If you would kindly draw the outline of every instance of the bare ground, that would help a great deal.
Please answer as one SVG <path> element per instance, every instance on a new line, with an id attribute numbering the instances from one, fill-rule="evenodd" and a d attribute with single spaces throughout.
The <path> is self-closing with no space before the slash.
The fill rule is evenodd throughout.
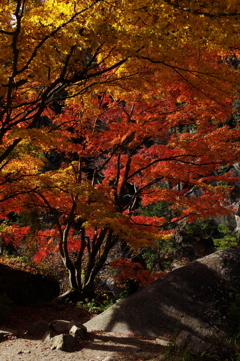
<path id="1" fill-rule="evenodd" d="M 178 325 L 179 330 L 183 329 L 204 338 L 212 336 L 220 342 L 232 336 L 234 332 L 239 331 L 240 319 L 239 311 L 240 307 L 240 250 L 230 249 L 214 253 L 169 273 L 145 289 L 125 299 L 95 318 L 81 308 L 64 305 L 51 307 L 51 305 L 36 309 L 16 307 L 11 311 L 11 317 L 1 328 L 7 327 L 19 331 L 19 337 L 7 339 L 0 344 L 0 361 L 34 361 L 47 360 L 96 361 L 135 360 L 160 359 L 164 351 L 164 347 L 159 344 L 158 338 L 171 336 Z M 54 350 L 46 342 L 34 339 L 26 334 L 27 326 L 38 320 L 45 320 L 49 322 L 57 319 L 68 320 L 74 319 L 87 326 L 89 333 L 88 340 L 77 342 L 75 351 L 70 353 Z M 145 336 L 136 336 L 138 333 Z"/>
<path id="2" fill-rule="evenodd" d="M 84 323 L 93 316 L 88 313 L 81 308 L 69 306 L 60 306 L 56 309 L 51 307 L 34 308 L 15 306 L 12 310 L 10 319 L 4 324 L 0 326 L 1 330 L 9 329 L 16 330 L 19 337 L 9 337 L 4 341 L 0 343 L 0 361 L 39 361 L 44 360 L 48 361 L 53 360 L 66 361 L 64 360 L 79 361 L 99 361 L 104 360 L 108 361 L 123 360 L 136 360 L 140 361 L 150 359 L 157 357 L 159 358 L 163 351 L 164 347 L 160 345 L 156 339 L 152 339 L 114 332 L 106 333 L 108 332 L 95 331 L 89 332 L 87 340 L 83 341 L 79 340 L 76 344 L 75 352 L 67 352 L 56 350 L 51 350 L 51 346 L 46 342 L 35 338 L 27 333 L 27 326 L 32 323 L 39 320 L 43 320 L 51 321 L 55 319 L 63 319 L 68 320 L 75 319 L 82 323 Z"/>

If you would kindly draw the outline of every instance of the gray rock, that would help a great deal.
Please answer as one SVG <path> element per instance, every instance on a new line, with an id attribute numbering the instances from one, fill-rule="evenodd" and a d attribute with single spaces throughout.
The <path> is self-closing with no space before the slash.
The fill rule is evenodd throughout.
<path id="1" fill-rule="evenodd" d="M 43 339 L 44 340 L 48 342 L 51 342 L 52 338 L 57 335 L 55 333 L 53 330 L 49 330 L 44 334 Z"/>
<path id="2" fill-rule="evenodd" d="M 27 333 L 33 336 L 38 336 L 36 337 L 42 338 L 47 331 L 49 330 L 49 326 L 47 321 L 41 320 L 36 322 L 32 324 L 30 324 L 27 328 Z"/>
<path id="3" fill-rule="evenodd" d="M 59 295 L 60 291 L 59 283 L 51 278 L 44 276 L 40 274 L 33 274 L 4 265 L 0 263 L 0 294 L 5 294 L 15 303 L 19 305 L 28 306 L 36 303 L 42 301 L 44 302 L 53 300 Z"/>
<path id="4" fill-rule="evenodd" d="M 85 340 L 87 337 L 87 328 L 83 325 L 78 323 L 73 320 L 72 320 L 69 325 L 68 327 L 69 331 L 69 335 L 70 334 L 83 340 Z"/>
<path id="5" fill-rule="evenodd" d="M 206 336 L 215 337 L 231 337 L 234 331 L 232 327 L 232 323 L 226 311 L 229 306 L 234 303 L 234 297 L 229 297 L 229 291 L 240 292 L 240 250 L 233 249 L 219 251 L 197 260 L 166 274 L 152 284 L 110 307 L 104 312 L 84 324 L 89 331 L 94 330 L 109 332 L 118 332 L 126 334 L 131 334 L 157 338 L 167 334 L 174 335 L 177 327 L 179 332 L 185 330 L 198 336 L 204 339 Z M 225 309 L 220 305 L 226 305 Z"/>
<path id="6" fill-rule="evenodd" d="M 195 354 L 200 355 L 204 353 L 212 355 L 221 355 L 225 353 L 226 351 L 222 349 L 222 351 L 220 348 L 213 344 L 202 339 L 201 338 L 194 335 L 187 331 L 182 330 L 176 340 L 175 345 L 178 347 L 186 349 L 188 351 L 190 351 Z"/>
<path id="7" fill-rule="evenodd" d="M 73 319 L 69 322 L 69 323 L 67 327 L 69 333 L 78 337 L 82 339 L 86 339 L 87 335 L 87 329 L 84 325 L 77 321 Z"/>
<path id="8" fill-rule="evenodd" d="M 10 329 L 6 329 L 6 328 L 2 330 L 0 330 L 0 342 L 1 342 L 9 338 L 15 338 L 19 337 L 19 331 Z"/>
<path id="9" fill-rule="evenodd" d="M 75 339 L 72 335 L 66 334 L 61 334 L 51 338 L 51 336 L 48 341 L 50 342 L 52 351 L 53 350 L 60 350 L 68 352 L 74 351 L 75 347 Z"/>
<path id="10" fill-rule="evenodd" d="M 52 321 L 49 325 L 49 327 L 53 330 L 58 333 L 68 333 L 69 329 L 69 327 L 70 321 L 62 320 L 56 320 Z"/>

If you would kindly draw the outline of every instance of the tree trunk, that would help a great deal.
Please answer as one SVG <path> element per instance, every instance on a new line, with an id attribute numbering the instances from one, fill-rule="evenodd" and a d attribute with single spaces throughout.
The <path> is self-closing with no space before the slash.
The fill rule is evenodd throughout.
<path id="1" fill-rule="evenodd" d="M 89 301 L 95 298 L 95 280 L 97 275 L 104 265 L 107 259 L 109 252 L 114 246 L 117 243 L 118 239 L 116 235 L 113 235 L 113 231 L 110 229 L 102 229 L 99 236 L 99 239 L 95 240 L 95 241 L 91 248 L 91 251 L 88 252 L 88 259 L 87 264 L 84 270 L 84 277 L 81 277 L 83 262 L 83 250 L 82 248 L 86 245 L 83 242 L 79 252 L 76 262 L 72 262 L 68 254 L 64 253 L 64 256 L 62 256 L 62 260 L 65 266 L 68 271 L 69 277 L 69 284 L 70 288 L 69 291 L 58 297 L 59 302 L 68 300 L 75 303 L 78 301 Z"/>
<path id="2" fill-rule="evenodd" d="M 63 294 L 59 295 L 55 300 L 55 302 L 60 303 L 71 303 L 75 304 L 80 301 L 85 301 L 85 299 L 86 298 L 82 297 L 81 293 L 77 290 L 70 289 Z"/>

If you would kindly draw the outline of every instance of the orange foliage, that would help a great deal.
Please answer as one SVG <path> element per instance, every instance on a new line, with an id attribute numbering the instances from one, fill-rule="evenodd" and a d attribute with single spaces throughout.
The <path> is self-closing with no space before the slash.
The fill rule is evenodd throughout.
<path id="1" fill-rule="evenodd" d="M 88 287 L 106 260 L 108 252 L 119 241 L 124 241 L 134 248 L 155 244 L 156 240 L 167 240 L 172 236 L 171 225 L 183 219 L 192 223 L 195 219 L 224 215 L 231 211 L 227 201 L 236 179 L 225 169 L 240 161 L 240 129 L 237 123 L 232 129 L 227 120 L 232 111 L 232 105 L 238 91 L 240 74 L 236 66 L 230 66 L 229 61 L 239 59 L 239 6 L 236 1 L 211 1 L 191 2 L 151 1 L 105 2 L 92 0 L 80 1 L 46 1 L 19 0 L 10 2 L 4 0 L 0 5 L 0 54 L 0 216 L 3 221 L 1 231 L 19 242 L 19 227 L 12 225 L 8 214 L 34 213 L 39 222 L 38 227 L 34 229 L 34 240 L 39 247 L 35 258 L 38 262 L 49 253 L 58 251 L 70 273 L 73 288 Z M 166 202 L 171 210 L 168 221 L 162 214 L 151 217 L 142 217 L 138 205 L 150 205 L 160 201 Z M 148 280 L 144 269 L 138 269 L 138 276 L 143 283 Z M 84 269 L 82 260 L 88 257 L 88 263 Z M 9 234 L 9 227 L 17 227 Z"/>
<path id="2" fill-rule="evenodd" d="M 121 284 L 127 281 L 128 280 L 133 280 L 138 282 L 140 287 L 145 287 L 161 277 L 166 273 L 164 272 L 152 272 L 143 268 L 143 267 L 140 263 L 134 262 L 129 261 L 131 260 L 116 260 L 112 262 L 111 262 L 110 266 L 115 269 L 119 271 L 116 276 L 116 281 Z"/>

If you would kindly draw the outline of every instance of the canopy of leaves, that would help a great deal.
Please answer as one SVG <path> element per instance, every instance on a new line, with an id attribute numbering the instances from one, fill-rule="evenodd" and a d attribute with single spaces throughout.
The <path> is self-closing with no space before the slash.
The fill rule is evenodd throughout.
<path id="1" fill-rule="evenodd" d="M 226 201 L 236 178 L 221 170 L 239 161 L 239 127 L 231 128 L 227 123 L 234 99 L 238 97 L 239 78 L 238 63 L 239 50 L 240 8 L 237 1 L 186 1 L 156 0 L 142 1 L 88 0 L 82 1 L 28 0 L 4 1 L 0 5 L 0 203 L 2 219 L 8 220 L 1 228 L 7 239 L 17 231 L 9 222 L 9 213 L 33 212 L 39 220 L 31 228 L 31 239 L 39 242 L 37 260 L 58 248 L 67 268 L 71 270 L 76 266 L 81 276 L 85 253 L 89 258 L 85 276 L 86 283 L 97 274 L 109 251 L 120 240 L 125 241 L 134 248 L 152 244 L 159 239 L 168 240 L 173 235 L 172 225 L 184 219 L 190 222 L 231 211 Z M 160 214 L 150 217 L 142 216 L 138 205 L 146 206 L 161 201 L 169 205 L 170 215 Z M 59 161 L 52 166 L 50 162 L 51 156 Z M 69 255 L 78 254 L 74 263 Z"/>

